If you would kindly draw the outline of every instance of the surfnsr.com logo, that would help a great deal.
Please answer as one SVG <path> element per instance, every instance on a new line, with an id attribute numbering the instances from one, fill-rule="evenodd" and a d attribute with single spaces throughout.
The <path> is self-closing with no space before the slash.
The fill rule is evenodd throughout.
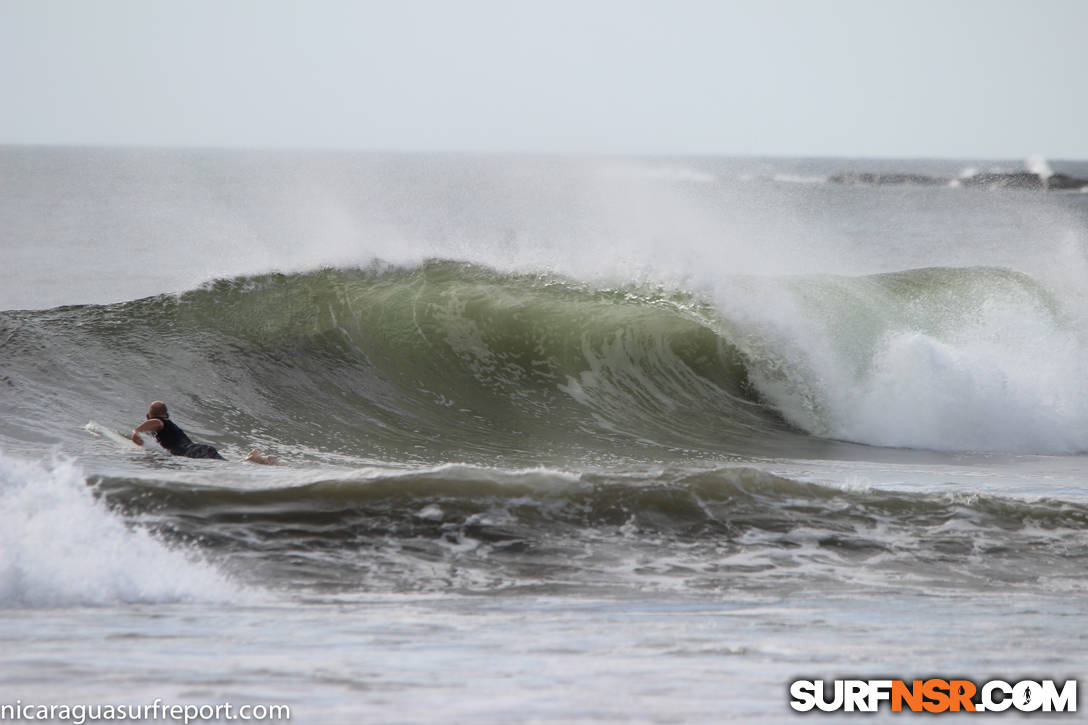
<path id="1" fill-rule="evenodd" d="M 814 711 L 877 712 L 883 703 L 888 703 L 892 712 L 906 711 L 934 713 L 957 712 L 1003 712 L 1011 709 L 1022 712 L 1077 712 L 1077 680 L 1067 680 L 1060 684 L 1053 680 L 1023 680 L 1013 683 L 993 679 L 979 685 L 969 680 L 930 678 L 910 681 L 886 679 L 796 680 L 790 684 L 790 705 L 794 710 L 803 712 Z"/>

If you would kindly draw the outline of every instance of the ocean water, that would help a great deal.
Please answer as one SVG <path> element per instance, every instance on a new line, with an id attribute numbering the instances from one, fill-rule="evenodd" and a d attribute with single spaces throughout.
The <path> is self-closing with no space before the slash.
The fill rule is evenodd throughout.
<path id="1" fill-rule="evenodd" d="M 794 679 L 876 678 L 1087 679 L 1088 601 L 1088 193 L 1006 185 L 1023 162 L 562 157 L 18 148 L 0 148 L 0 703 L 287 704 L 295 723 L 557 722 L 796 722 L 787 689 Z M 130 432 L 156 398 L 194 439 L 217 446 L 229 461 L 188 460 L 116 442 L 102 431 Z M 1088 178 L 1088 163 L 1033 160 L 1030 169 Z M 239 462 L 253 446 L 282 458 L 273 468 Z M 876 720 L 913 718 L 884 710 Z"/>

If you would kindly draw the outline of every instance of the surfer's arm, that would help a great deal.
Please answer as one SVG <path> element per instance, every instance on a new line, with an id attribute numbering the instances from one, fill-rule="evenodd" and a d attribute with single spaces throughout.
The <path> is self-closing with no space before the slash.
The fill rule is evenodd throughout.
<path id="1" fill-rule="evenodd" d="M 162 421 L 157 419 L 151 419 L 142 423 L 133 430 L 131 440 L 136 444 L 142 446 L 143 440 L 140 434 L 144 432 L 155 432 L 160 431 L 163 427 Z"/>

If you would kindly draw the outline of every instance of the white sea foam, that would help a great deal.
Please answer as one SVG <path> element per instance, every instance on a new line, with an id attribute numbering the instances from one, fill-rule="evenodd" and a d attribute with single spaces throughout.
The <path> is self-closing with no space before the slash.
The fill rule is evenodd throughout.
<path id="1" fill-rule="evenodd" d="M 958 291 L 960 295 L 977 295 L 969 302 L 959 296 L 943 302 L 939 293 L 917 299 L 905 316 L 902 299 L 860 294 L 861 280 L 842 279 L 838 289 L 829 281 L 819 300 L 845 296 L 848 302 L 819 309 L 810 296 L 800 297 L 784 284 L 746 290 L 748 311 L 742 322 L 759 332 L 761 343 L 748 353 L 762 360 L 751 376 L 754 384 L 790 421 L 814 435 L 884 446 L 930 449 L 1051 453 L 1077 453 L 1088 450 L 1088 390 L 1082 382 L 1088 347 L 1084 321 L 1070 311 L 1057 311 L 1036 297 L 1031 286 L 993 280 L 990 293 Z"/>
<path id="2" fill-rule="evenodd" d="M 81 606 L 141 602 L 239 601 L 243 592 L 209 564 L 184 551 L 172 549 L 142 529 L 129 527 L 95 498 L 86 485 L 84 474 L 76 462 L 60 458 L 47 462 L 33 462 L 0 454 L 0 507 L 3 522 L 0 526 L 0 608 Z"/>
<path id="3" fill-rule="evenodd" d="M 875 357 L 870 375 L 857 389 L 836 392 L 834 436 L 876 444 L 944 450 L 989 450 L 1023 452 L 1073 453 L 1088 450 L 1088 397 L 1079 381 L 1084 355 L 1073 340 L 1061 341 L 1059 332 L 1045 346 L 1026 341 L 1026 345 L 989 340 L 947 342 L 914 331 L 889 335 Z"/>

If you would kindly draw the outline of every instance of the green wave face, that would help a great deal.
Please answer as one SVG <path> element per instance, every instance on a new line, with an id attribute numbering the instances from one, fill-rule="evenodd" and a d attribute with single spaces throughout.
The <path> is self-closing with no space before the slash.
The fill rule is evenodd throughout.
<path id="1" fill-rule="evenodd" d="M 897 447 L 1053 451 L 1088 450 L 1088 392 L 1069 392 L 1085 360 L 1083 336 L 1055 297 L 1025 274 L 995 268 L 923 269 L 864 277 L 729 278 L 701 294 L 634 287 L 601 288 L 547 275 L 506 274 L 463 263 L 436 261 L 410 268 L 324 269 L 305 274 L 269 275 L 217 281 L 194 291 L 119 304 L 0 315 L 14 408 L 33 435 L 47 436 L 52 420 L 79 415 L 83 422 L 122 407 L 141 417 L 146 400 L 167 399 L 177 418 L 217 445 L 261 444 L 275 449 L 413 462 L 457 461 L 518 466 L 576 461 L 611 466 L 629 461 L 720 460 L 724 457 L 852 455 L 833 440 Z"/>
<path id="2" fill-rule="evenodd" d="M 767 430 L 785 431 L 780 419 L 763 405 L 748 382 L 743 357 L 716 328 L 712 310 L 687 296 L 619 289 L 594 289 L 546 276 L 505 275 L 463 264 L 436 262 L 412 269 L 326 270 L 304 275 L 270 276 L 227 281 L 181 296 L 171 314 L 182 327 L 236 340 L 260 375 L 289 383 L 276 386 L 283 395 L 268 395 L 281 420 L 310 420 L 345 453 L 374 442 L 400 453 L 423 449 L 433 460 L 489 460 L 496 457 L 639 456 L 676 449 L 715 452 L 728 437 L 755 438 Z"/>

